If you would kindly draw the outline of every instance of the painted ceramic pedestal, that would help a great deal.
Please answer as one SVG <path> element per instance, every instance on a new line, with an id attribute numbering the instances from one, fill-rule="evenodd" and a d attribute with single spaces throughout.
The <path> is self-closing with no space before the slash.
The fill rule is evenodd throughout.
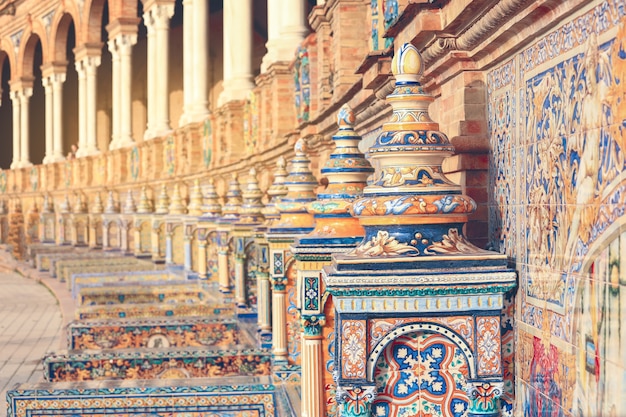
<path id="1" fill-rule="evenodd" d="M 55 243 L 56 233 L 56 217 L 55 213 L 41 213 L 40 230 L 40 241 L 43 243 Z M 8 216 L 4 215 L 0 215 L 0 240 L 4 243 L 6 240 L 6 235 L 8 235 Z"/>

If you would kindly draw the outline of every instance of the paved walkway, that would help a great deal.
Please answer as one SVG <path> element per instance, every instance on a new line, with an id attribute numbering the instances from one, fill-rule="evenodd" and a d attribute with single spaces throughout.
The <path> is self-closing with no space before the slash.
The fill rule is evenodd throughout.
<path id="1" fill-rule="evenodd" d="M 33 280 L 14 273 L 0 272 L 0 417 L 6 416 L 6 391 L 12 388 L 16 383 L 37 382 L 43 379 L 41 360 L 46 352 L 59 349 L 63 321 L 60 309 L 55 298 L 47 288 Z"/>

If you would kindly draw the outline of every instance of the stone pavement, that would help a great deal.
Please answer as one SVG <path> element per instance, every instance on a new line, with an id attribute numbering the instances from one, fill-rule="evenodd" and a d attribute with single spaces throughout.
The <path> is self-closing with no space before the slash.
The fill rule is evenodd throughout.
<path id="1" fill-rule="evenodd" d="M 6 391 L 12 388 L 16 383 L 34 382 L 43 381 L 41 359 L 47 351 L 56 350 L 62 342 L 62 335 L 63 321 L 61 312 L 56 299 L 46 287 L 35 280 L 24 277 L 14 272 L 0 271 L 0 417 L 6 416 Z"/>

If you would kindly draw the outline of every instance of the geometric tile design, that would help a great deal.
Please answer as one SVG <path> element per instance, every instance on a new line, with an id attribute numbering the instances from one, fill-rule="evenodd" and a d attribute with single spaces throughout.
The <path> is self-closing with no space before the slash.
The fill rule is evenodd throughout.
<path id="1" fill-rule="evenodd" d="M 398 417 L 420 415 L 418 416 L 434 415 L 448 417 L 460 417 L 466 415 L 469 400 L 465 388 L 465 380 L 468 374 L 467 360 L 461 350 L 448 338 L 438 334 L 414 332 L 399 337 L 391 342 L 382 353 L 376 365 L 375 378 L 378 389 L 378 394 L 372 408 L 374 416 Z"/>

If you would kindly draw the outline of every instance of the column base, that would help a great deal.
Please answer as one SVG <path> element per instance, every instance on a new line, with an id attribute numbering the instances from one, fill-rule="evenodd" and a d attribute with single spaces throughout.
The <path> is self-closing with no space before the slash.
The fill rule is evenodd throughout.
<path id="1" fill-rule="evenodd" d="M 77 154 L 76 152 L 76 157 L 84 157 L 101 154 L 100 153 L 100 151 L 96 148 L 89 148 L 85 149 L 78 149 Z"/>
<path id="2" fill-rule="evenodd" d="M 126 137 L 128 138 L 121 138 L 119 139 L 115 142 L 111 142 L 109 149 L 112 150 L 128 147 L 136 145 L 135 144 L 134 140 L 130 137 Z"/>
<path id="3" fill-rule="evenodd" d="M 48 157 L 48 162 L 46 163 L 53 163 L 65 161 L 66 159 L 63 155 L 55 154 L 57 155 L 52 155 Z"/>
<path id="4" fill-rule="evenodd" d="M 15 169 L 19 168 L 19 166 L 20 162 L 18 161 L 13 161 L 10 166 L 10 169 Z"/>
<path id="5" fill-rule="evenodd" d="M 29 161 L 20 161 L 18 168 L 28 168 L 34 165 Z"/>

